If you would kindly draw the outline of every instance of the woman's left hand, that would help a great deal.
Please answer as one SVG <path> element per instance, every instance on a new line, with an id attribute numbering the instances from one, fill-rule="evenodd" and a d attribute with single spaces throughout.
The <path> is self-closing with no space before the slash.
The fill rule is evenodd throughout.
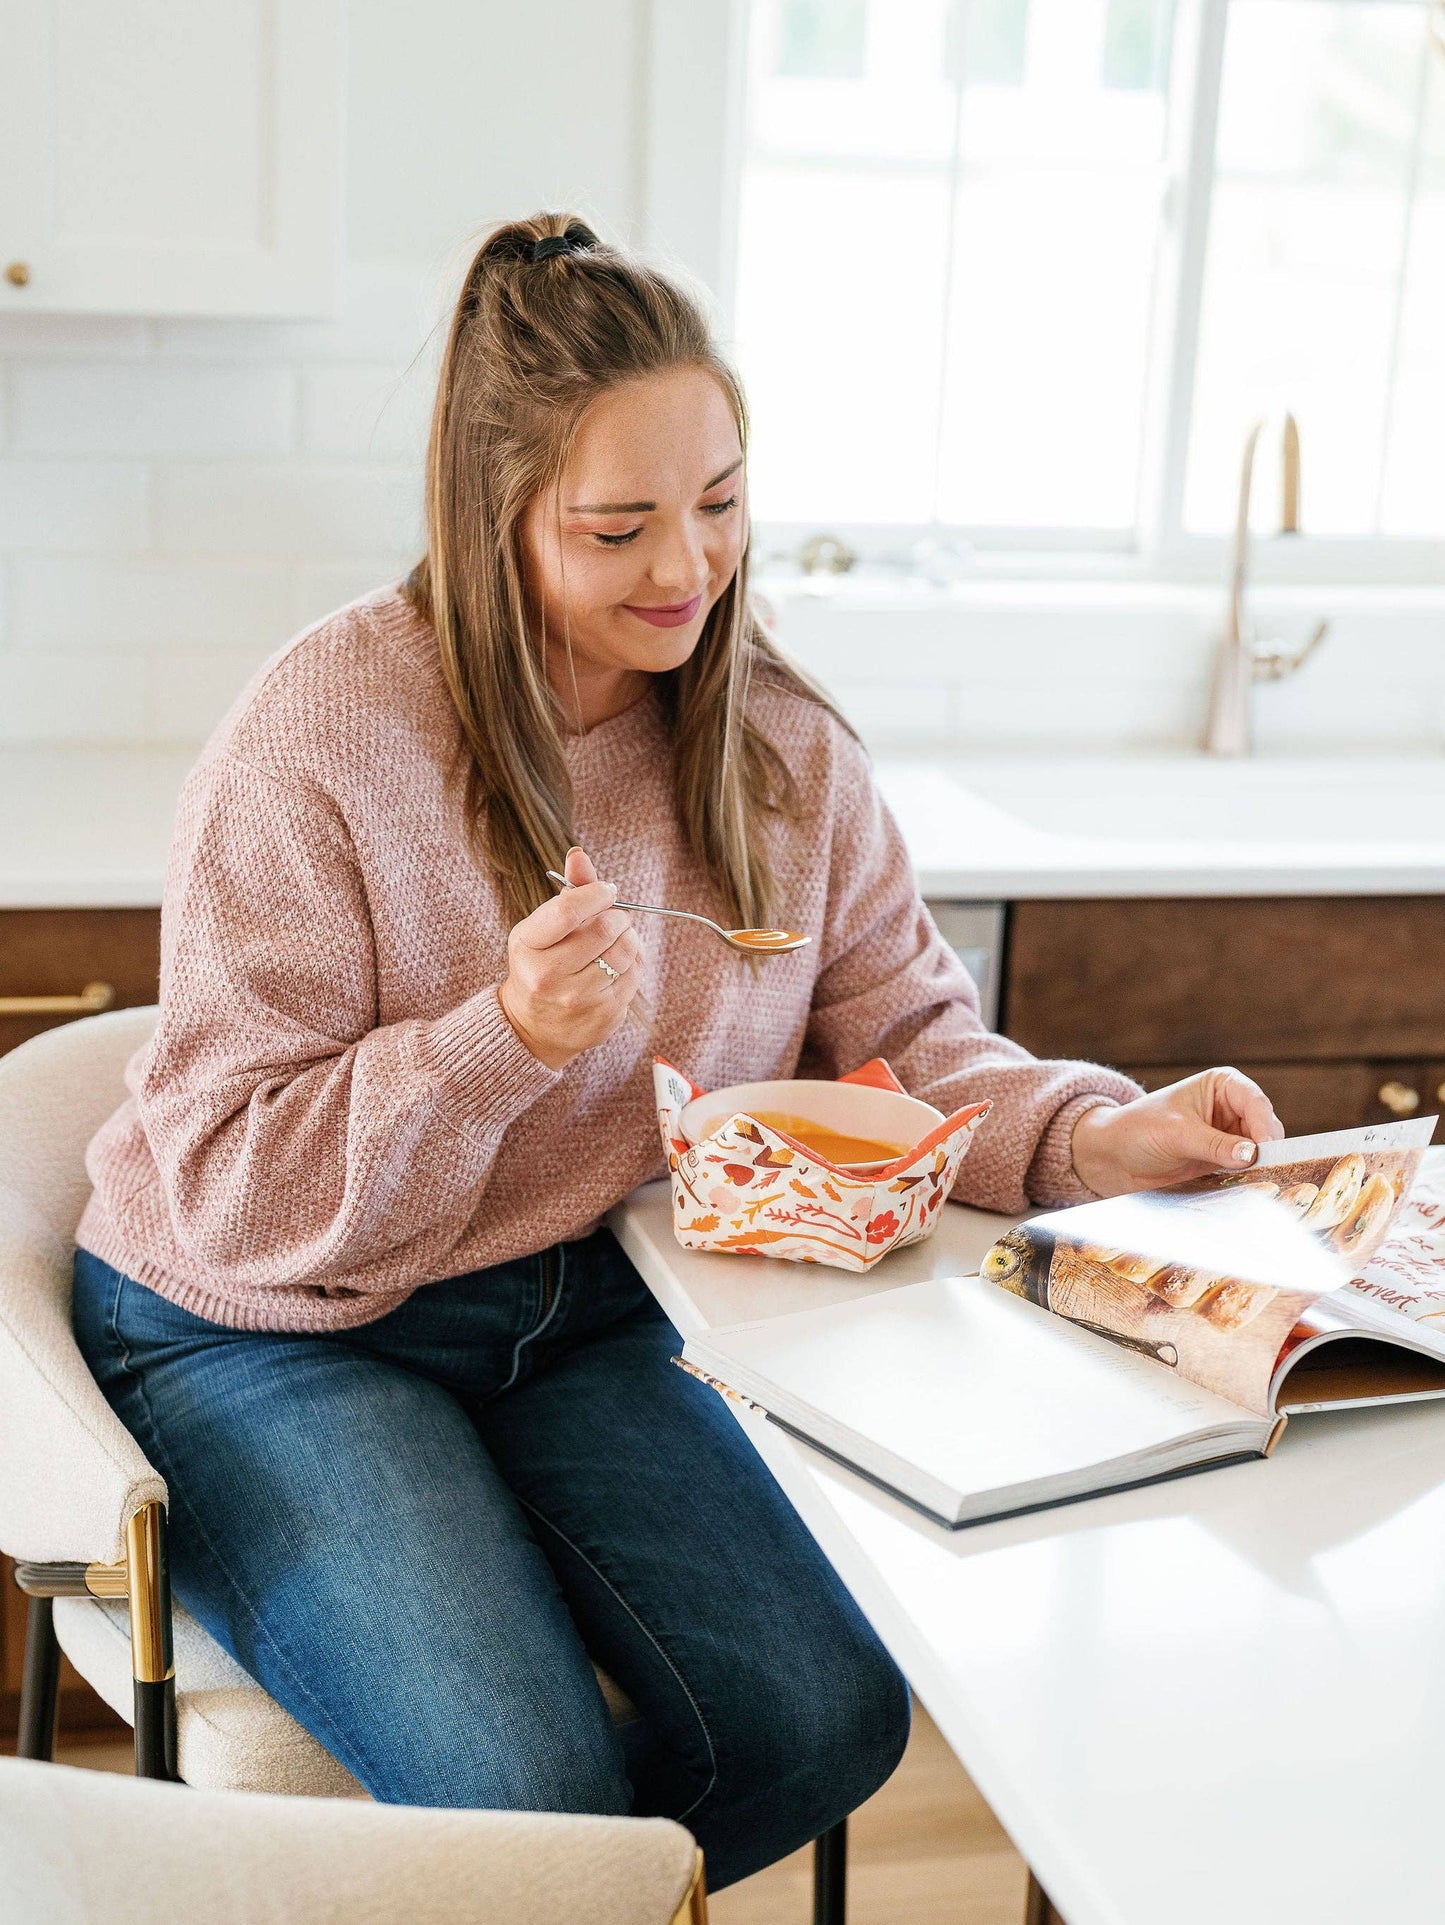
<path id="1" fill-rule="evenodd" d="M 1231 1068 L 1213 1068 L 1119 1106 L 1098 1105 L 1081 1116 L 1072 1134 L 1072 1160 L 1079 1179 L 1100 1197 L 1156 1188 L 1221 1171 L 1239 1171 L 1256 1161 L 1258 1143 L 1280 1139 L 1285 1133 L 1264 1091 L 1249 1078 Z"/>

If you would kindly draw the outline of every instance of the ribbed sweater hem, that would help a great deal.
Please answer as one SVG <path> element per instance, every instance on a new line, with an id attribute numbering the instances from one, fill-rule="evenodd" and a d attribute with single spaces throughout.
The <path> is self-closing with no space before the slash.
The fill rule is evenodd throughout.
<path id="1" fill-rule="evenodd" d="M 93 1197 L 76 1238 L 79 1247 L 187 1312 L 228 1329 L 285 1334 L 317 1334 L 354 1328 L 376 1321 L 404 1303 L 421 1284 L 384 1292 L 367 1292 L 328 1296 L 324 1286 L 275 1286 L 253 1294 L 239 1295 L 183 1279 L 134 1251 Z"/>

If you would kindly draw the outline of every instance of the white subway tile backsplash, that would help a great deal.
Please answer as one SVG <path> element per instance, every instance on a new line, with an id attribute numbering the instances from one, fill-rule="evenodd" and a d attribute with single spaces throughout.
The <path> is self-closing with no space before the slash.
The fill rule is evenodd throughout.
<path id="1" fill-rule="evenodd" d="M 145 737 L 151 742 L 184 746 L 204 742 L 263 662 L 275 652 L 277 644 L 252 646 L 154 650 L 142 658 L 145 699 Z"/>
<path id="2" fill-rule="evenodd" d="M 398 581 L 409 572 L 421 552 L 419 547 L 334 563 L 302 564 L 296 570 L 290 629 L 296 633 L 341 607 L 384 586 Z"/>
<path id="3" fill-rule="evenodd" d="M 399 373 L 392 367 L 338 365 L 306 367 L 301 374 L 300 435 L 302 448 L 321 454 L 350 456 L 362 460 L 420 463 L 424 456 L 431 406 L 434 377 L 428 367 Z"/>
<path id="4" fill-rule="evenodd" d="M 24 549 L 67 550 L 142 550 L 149 538 L 148 476 L 139 462 L 63 460 L 34 457 L 0 457 L 0 552 Z"/>
<path id="5" fill-rule="evenodd" d="M 1002 755 L 1057 750 L 1088 754 L 1130 749 L 1193 747 L 1203 727 L 1204 713 L 1197 691 L 1179 684 L 1061 684 L 1022 678 L 1018 681 L 969 684 L 958 692 L 958 746 Z"/>
<path id="6" fill-rule="evenodd" d="M 151 455 L 164 454 L 266 454 L 286 452 L 293 440 L 294 376 L 286 367 L 142 364 L 119 371 L 104 363 L 49 362 L 16 364 L 11 373 L 12 444 L 19 452 Z"/>
<path id="7" fill-rule="evenodd" d="M 1014 597 L 1000 605 L 991 596 L 938 602 L 932 606 L 887 609 L 800 596 L 777 602 L 779 642 L 816 673 L 863 681 L 876 678 L 882 657 L 898 648 L 910 679 L 941 678 L 953 683 L 993 679 L 1011 656 L 1028 664 L 1027 674 L 1087 681 L 1120 674 L 1145 679 L 1183 678 L 1195 672 L 1208 644 L 1217 597 L 1200 595 L 1186 600 L 1165 597 L 1155 607 L 1122 605 L 1109 612 L 1092 597 L 1073 605 L 1048 598 L 1032 606 Z"/>
<path id="8" fill-rule="evenodd" d="M 944 749 L 951 745 L 955 736 L 955 692 L 943 683 L 887 682 L 857 683 L 832 679 L 826 684 L 835 701 L 866 743 L 889 746 Z"/>
<path id="9" fill-rule="evenodd" d="M 262 660 L 298 629 L 406 572 L 422 549 L 422 459 L 433 390 L 441 277 L 415 267 L 374 265 L 349 268 L 343 313 L 334 323 L 120 320 L 0 315 L 0 740 L 200 741 Z M 971 581 L 946 591 L 849 579 L 836 596 L 813 596 L 773 585 L 783 645 L 832 689 L 867 741 L 883 751 L 965 753 L 1026 748 L 1086 753 L 1193 746 L 1203 730 L 1210 668 L 1223 605 L 1218 585 Z M 1327 598 L 1334 626 L 1320 652 L 1297 678 L 1257 691 L 1257 740 L 1262 751 L 1438 747 L 1445 732 L 1445 599 L 1438 590 L 1312 590 L 1258 589 L 1253 599 L 1261 632 L 1303 638 Z"/>
<path id="10" fill-rule="evenodd" d="M 113 646 L 274 646 L 291 632 L 295 596 L 293 570 L 285 560 L 192 561 L 140 556 L 109 557 L 20 555 L 12 561 L 12 613 L 9 634 L 13 646 L 32 648 L 107 648 Z"/>
<path id="11" fill-rule="evenodd" d="M 294 461 L 274 464 L 175 462 L 161 466 L 156 475 L 156 535 L 158 548 L 177 555 L 250 553 L 320 557 L 400 549 L 418 538 L 422 494 L 418 474 L 409 468 Z"/>
<path id="12" fill-rule="evenodd" d="M 1338 749 L 1428 751 L 1441 746 L 1439 719 L 1442 685 L 1439 675 L 1404 678 L 1357 664 L 1357 672 L 1326 676 L 1323 662 L 1317 658 L 1290 680 L 1262 685 L 1255 691 L 1255 745 L 1260 752 L 1334 751 Z"/>
<path id="13" fill-rule="evenodd" d="M 35 742 L 102 743 L 145 741 L 147 730 L 147 678 L 144 664 L 135 657 L 119 654 L 105 655 L 87 651 L 67 654 L 0 653 L 0 746 Z"/>

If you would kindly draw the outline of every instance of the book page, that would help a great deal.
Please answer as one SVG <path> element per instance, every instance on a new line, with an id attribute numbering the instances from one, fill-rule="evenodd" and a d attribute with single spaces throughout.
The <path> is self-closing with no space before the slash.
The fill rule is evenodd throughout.
<path id="1" fill-rule="evenodd" d="M 1208 1459 L 1212 1439 L 1219 1454 L 1260 1449 L 1265 1435 L 1244 1413 L 1195 1385 L 1161 1372 L 971 1278 L 927 1281 L 855 1301 L 691 1337 L 684 1344 L 683 1363 L 951 1523 L 961 1515 L 996 1514 L 1107 1485 L 1129 1465 L 1132 1475 Z"/>
<path id="2" fill-rule="evenodd" d="M 1346 1286 L 1384 1242 L 1415 1176 L 1434 1119 L 1269 1144 L 1251 1170 L 1208 1177 L 1170 1190 L 1137 1193 L 1035 1218 L 1000 1239 L 983 1263 L 982 1275 L 1263 1416 L 1269 1412 L 1276 1367 L 1305 1311 L 1317 1298 Z"/>
<path id="3" fill-rule="evenodd" d="M 1341 1291 L 1335 1305 L 1343 1316 L 1386 1331 L 1395 1321 L 1414 1338 L 1445 1356 L 1445 1164 L 1421 1173 L 1390 1228 L 1389 1235 L 1358 1274 Z"/>

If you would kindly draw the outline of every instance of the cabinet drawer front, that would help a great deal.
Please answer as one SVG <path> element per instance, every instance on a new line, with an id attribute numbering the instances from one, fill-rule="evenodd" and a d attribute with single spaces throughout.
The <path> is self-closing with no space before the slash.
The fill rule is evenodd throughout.
<path id="1" fill-rule="evenodd" d="M 1134 1064 L 1204 1062 L 1445 1057 L 1445 898 L 1313 898 L 1031 902 L 1014 905 L 1010 918 L 1005 1021 L 1008 1033 L 1035 1053 Z"/>
<path id="2" fill-rule="evenodd" d="M 1406 1116 L 1445 1113 L 1445 1099 L 1438 1093 L 1445 1082 L 1445 1063 L 1390 1059 L 1310 1063 L 1230 1061 L 1268 1094 L 1288 1135 L 1296 1136 L 1390 1121 Z M 1126 1071 L 1151 1091 L 1213 1065 L 1198 1061 L 1190 1063 L 1135 1065 Z M 1434 1139 L 1440 1141 L 1445 1133 L 1437 1126 Z"/>
<path id="3" fill-rule="evenodd" d="M 153 1003 L 158 996 L 160 920 L 158 909 L 0 910 L 0 997 L 76 997 L 88 984 L 106 983 L 115 991 L 110 1007 L 133 1007 Z M 0 1016 L 0 1054 L 73 1015 L 62 1013 Z"/>

